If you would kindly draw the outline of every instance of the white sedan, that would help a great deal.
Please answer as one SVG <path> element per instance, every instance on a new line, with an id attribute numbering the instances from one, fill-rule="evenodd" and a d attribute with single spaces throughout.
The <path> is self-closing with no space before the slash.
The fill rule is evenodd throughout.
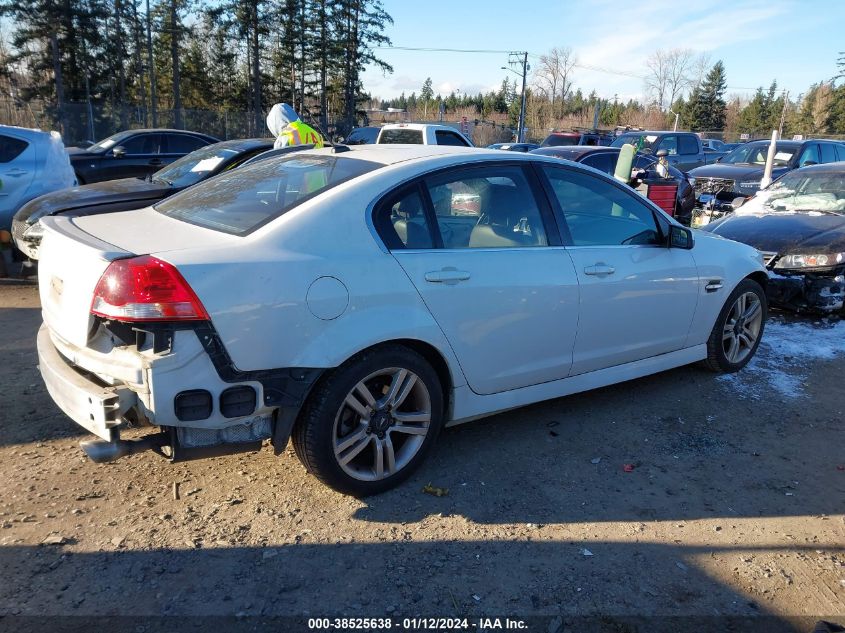
<path id="1" fill-rule="evenodd" d="M 384 491 L 404 479 L 422 462 L 443 426 L 697 362 L 724 373 L 740 370 L 756 352 L 766 320 L 765 269 L 755 248 L 682 227 L 634 191 L 595 170 L 553 158 L 470 148 L 374 145 L 309 151 L 271 159 L 219 176 L 146 209 L 76 218 L 46 217 L 39 276 L 44 321 L 38 339 L 40 369 L 50 394 L 67 415 L 100 438 L 82 442 L 85 452 L 99 462 L 148 448 L 175 460 L 256 448 L 269 438 L 278 454 L 290 439 L 307 470 L 338 491 L 360 496 Z M 149 425 L 160 429 L 134 441 L 119 438 L 124 427 Z"/>

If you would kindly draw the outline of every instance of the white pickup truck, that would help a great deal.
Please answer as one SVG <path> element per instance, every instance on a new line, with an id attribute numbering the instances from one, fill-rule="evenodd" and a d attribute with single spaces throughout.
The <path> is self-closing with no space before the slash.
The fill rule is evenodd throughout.
<path id="1" fill-rule="evenodd" d="M 380 129 L 376 144 L 407 144 L 444 145 L 474 147 L 473 143 L 456 129 L 445 125 L 433 124 L 400 123 L 385 125 Z"/>

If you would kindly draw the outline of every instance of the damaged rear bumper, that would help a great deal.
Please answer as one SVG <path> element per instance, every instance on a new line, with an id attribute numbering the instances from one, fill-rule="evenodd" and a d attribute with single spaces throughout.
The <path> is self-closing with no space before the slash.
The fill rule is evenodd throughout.
<path id="1" fill-rule="evenodd" d="M 827 313 L 841 311 L 845 305 L 845 274 L 840 274 L 833 276 L 823 276 L 811 273 L 799 274 L 779 274 L 769 271 L 769 282 L 767 286 L 767 293 L 770 304 L 795 310 L 807 310 Z"/>

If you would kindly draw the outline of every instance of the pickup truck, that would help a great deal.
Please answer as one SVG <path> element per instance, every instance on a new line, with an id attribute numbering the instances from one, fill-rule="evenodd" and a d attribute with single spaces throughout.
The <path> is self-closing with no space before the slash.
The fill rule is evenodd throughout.
<path id="1" fill-rule="evenodd" d="M 457 130 L 450 126 L 434 124 L 399 123 L 397 124 L 389 124 L 382 127 L 377 138 L 376 144 L 412 144 L 435 145 L 445 145 L 473 147 L 473 143 Z"/>
<path id="2" fill-rule="evenodd" d="M 630 131 L 619 136 L 611 143 L 611 147 L 620 147 L 625 144 L 632 144 L 638 151 L 648 154 L 654 154 L 659 150 L 666 149 L 669 163 L 678 170 L 685 172 L 704 165 L 715 163 L 725 153 L 705 149 L 699 136 L 691 132 L 657 131 Z"/>

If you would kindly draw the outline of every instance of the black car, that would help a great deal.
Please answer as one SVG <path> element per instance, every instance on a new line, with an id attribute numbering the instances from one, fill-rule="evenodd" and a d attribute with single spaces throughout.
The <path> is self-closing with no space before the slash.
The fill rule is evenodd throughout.
<path id="1" fill-rule="evenodd" d="M 620 150 L 619 148 L 599 146 L 567 146 L 565 147 L 547 147 L 534 150 L 530 153 L 553 156 L 590 166 L 610 175 L 614 173 Z M 694 193 L 685 174 L 674 167 L 669 166 L 669 172 L 672 178 L 678 184 L 674 214 L 675 219 L 686 225 L 690 223 L 695 203 Z M 644 170 L 653 174 L 657 160 L 654 156 L 638 153 L 633 162 L 632 168 Z"/>
<path id="2" fill-rule="evenodd" d="M 343 144 L 348 145 L 375 144 L 379 133 L 379 127 L 371 126 L 353 128 L 350 133 L 342 142 Z"/>
<path id="3" fill-rule="evenodd" d="M 770 140 L 757 140 L 742 144 L 721 158 L 717 163 L 693 169 L 689 173 L 694 182 L 698 206 L 719 214 L 730 211 L 732 201 L 738 197 L 750 197 L 760 189 L 760 182 L 763 176 Z M 789 171 L 805 166 L 845 160 L 845 144 L 835 141 L 813 139 L 804 141 L 777 141 L 773 163 L 772 178 L 776 179 Z"/>
<path id="4" fill-rule="evenodd" d="M 242 164 L 251 158 L 272 149 L 273 139 L 242 139 L 219 142 L 192 152 L 146 178 L 127 178 L 79 186 L 45 194 L 24 205 L 15 215 L 12 224 L 12 231 L 17 247 L 32 259 L 37 259 L 37 252 L 41 237 L 38 220 L 48 215 L 64 215 L 77 216 L 101 214 L 135 209 L 150 205 L 201 181 Z"/>
<path id="5" fill-rule="evenodd" d="M 220 140 L 211 136 L 188 131 L 167 129 L 140 129 L 120 132 L 86 148 L 67 147 L 72 167 L 76 173 L 78 184 L 86 184 L 124 178 L 145 177 L 191 152 Z"/>
<path id="6" fill-rule="evenodd" d="M 826 312 L 842 312 L 845 298 L 845 162 L 812 166 L 789 172 L 724 217 L 705 226 L 703 230 L 753 246 L 761 252 L 770 274 L 767 291 L 772 304 L 793 309 L 811 309 Z"/>

